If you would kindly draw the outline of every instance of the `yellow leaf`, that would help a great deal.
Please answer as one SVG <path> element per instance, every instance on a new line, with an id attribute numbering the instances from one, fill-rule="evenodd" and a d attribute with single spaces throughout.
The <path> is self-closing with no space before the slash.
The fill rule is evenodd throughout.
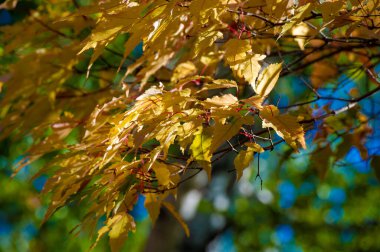
<path id="1" fill-rule="evenodd" d="M 264 97 L 268 96 L 276 84 L 279 77 L 279 75 L 282 69 L 282 65 L 281 63 L 277 63 L 275 64 L 271 64 L 266 68 L 265 68 L 259 76 L 257 82 L 251 84 L 255 92 L 260 96 Z"/>
<path id="2" fill-rule="evenodd" d="M 96 241 L 95 240 L 94 244 L 91 245 L 91 248 L 94 248 L 102 237 L 110 230 L 108 226 L 105 226 L 101 227 L 98 231 L 98 235 Z"/>
<path id="3" fill-rule="evenodd" d="M 142 101 L 155 96 L 158 95 L 162 95 L 163 93 L 163 89 L 161 87 L 153 86 L 147 90 L 141 95 L 136 98 L 137 101 Z"/>
<path id="4" fill-rule="evenodd" d="M 96 42 L 107 41 L 115 37 L 118 33 L 120 31 L 123 29 L 123 26 L 118 26 L 108 29 L 104 29 L 98 30 L 92 33 L 90 37 L 90 42 Z M 85 49 L 82 49 L 82 51 L 85 50 Z M 84 47 L 86 48 L 86 46 Z"/>
<path id="5" fill-rule="evenodd" d="M 222 59 L 222 55 L 221 53 L 217 51 L 217 48 L 214 43 L 214 47 L 210 48 L 209 51 L 205 51 L 200 57 L 199 61 L 203 64 L 206 69 L 203 69 L 203 74 L 212 73 L 216 70 L 217 66 L 221 60 Z"/>
<path id="6" fill-rule="evenodd" d="M 145 199 L 144 206 L 147 210 L 148 212 L 153 225 L 154 225 L 160 213 L 160 210 L 162 201 L 157 195 L 153 194 L 145 194 Z"/>
<path id="7" fill-rule="evenodd" d="M 209 98 L 204 101 L 204 105 L 206 108 L 218 106 L 219 107 L 223 107 L 230 106 L 237 103 L 238 101 L 238 100 L 234 95 L 230 94 L 224 94 L 226 95 L 219 96 L 215 96 L 211 98 Z"/>
<path id="8" fill-rule="evenodd" d="M 248 149 L 252 150 L 254 152 L 260 153 L 264 152 L 264 150 L 259 144 L 252 142 L 248 142 L 244 144 L 244 145 L 248 147 Z"/>
<path id="9" fill-rule="evenodd" d="M 291 29 L 298 23 L 303 20 L 303 18 L 307 16 L 310 12 L 312 7 L 312 3 L 308 3 L 304 5 L 299 7 L 296 11 L 298 13 L 294 16 L 293 16 L 291 20 L 284 25 L 282 26 L 282 30 L 280 36 L 284 35 L 285 33 Z"/>
<path id="10" fill-rule="evenodd" d="M 162 205 L 166 207 L 168 210 L 176 219 L 182 227 L 185 232 L 186 236 L 188 237 L 190 236 L 190 232 L 188 227 L 187 225 L 179 214 L 175 209 L 175 208 L 171 203 L 167 202 L 163 202 Z"/>
<path id="11" fill-rule="evenodd" d="M 152 168 L 154 171 L 158 180 L 158 181 L 161 185 L 168 186 L 170 183 L 170 174 L 171 176 L 169 169 L 168 169 L 166 164 L 159 162 L 155 162 L 152 166 Z"/>
<path id="12" fill-rule="evenodd" d="M 238 134 L 240 130 L 243 125 L 249 125 L 253 124 L 253 117 L 251 116 L 244 116 L 246 117 L 241 117 L 233 118 L 232 121 L 226 124 L 223 124 L 217 121 L 215 125 L 214 127 L 213 125 L 213 134 L 211 146 L 211 151 L 212 153 L 217 150 L 220 146 L 228 140 L 229 140 L 233 137 Z"/>
<path id="13" fill-rule="evenodd" d="M 192 156 L 197 163 L 202 166 L 202 167 L 206 172 L 208 176 L 209 180 L 211 177 L 211 162 L 212 154 L 210 149 L 211 147 L 212 136 L 206 128 L 200 127 L 194 138 L 193 142 L 190 147 L 191 153 L 192 151 Z"/>
<path id="14" fill-rule="evenodd" d="M 194 0 L 192 1 L 191 2 L 190 9 L 190 13 L 193 15 L 199 15 L 199 13 L 209 9 L 214 8 L 218 5 L 219 5 L 218 1 L 199 0 Z"/>
<path id="15" fill-rule="evenodd" d="M 261 68 L 261 66 L 259 62 L 265 58 L 267 56 L 263 55 L 256 54 L 250 57 L 240 65 L 239 66 L 237 72 L 239 77 L 243 76 L 245 80 L 249 83 L 254 83 L 256 79 Z"/>
<path id="16" fill-rule="evenodd" d="M 94 51 L 90 60 L 87 71 L 87 77 L 89 76 L 89 72 L 93 64 L 96 60 L 103 52 L 104 49 L 110 41 L 114 39 L 124 26 L 118 26 L 108 29 L 100 29 L 96 31 L 91 34 L 90 38 L 87 39 L 84 46 L 80 52 L 77 54 L 80 54 L 89 49 L 93 47 Z"/>
<path id="17" fill-rule="evenodd" d="M 251 162 L 252 162 L 254 157 L 254 153 L 257 152 L 259 153 L 264 151 L 261 146 L 255 143 L 249 143 L 245 145 L 248 146 L 247 150 L 241 150 L 235 158 L 234 163 L 236 171 L 236 175 L 237 175 L 236 179 L 239 180 L 243 174 L 243 170 L 248 167 Z"/>
<path id="18" fill-rule="evenodd" d="M 237 89 L 237 85 L 235 81 L 229 80 L 220 79 L 218 80 L 214 80 L 213 83 L 207 83 L 203 85 L 201 90 L 197 91 L 197 93 L 198 93 L 215 89 L 222 89 L 233 88 Z"/>
<path id="19" fill-rule="evenodd" d="M 113 225 L 112 226 L 110 231 L 109 232 L 109 236 L 111 239 L 115 239 L 119 237 L 125 233 L 126 232 L 128 232 L 127 228 L 130 223 L 132 219 L 133 218 L 124 212 L 120 212 L 109 220 L 109 224 Z"/>
<path id="20" fill-rule="evenodd" d="M 223 33 L 215 30 L 216 28 L 214 25 L 207 30 L 200 33 L 197 38 L 194 45 L 194 53 L 193 58 L 195 58 L 200 54 L 203 52 L 208 50 L 210 46 L 212 46 L 214 42 L 218 39 L 224 38 L 223 37 Z"/>
<path id="21" fill-rule="evenodd" d="M 230 65 L 234 65 L 240 62 L 241 61 L 246 59 L 246 57 L 247 53 L 251 51 L 251 46 L 249 40 L 248 40 L 231 39 L 227 41 L 223 47 L 225 48 L 225 53 L 224 58 L 227 64 Z"/>
<path id="22" fill-rule="evenodd" d="M 115 215 L 107 220 L 106 225 L 99 229 L 97 239 L 95 243 L 91 247 L 93 248 L 97 244 L 101 237 L 108 232 L 110 239 L 110 244 L 112 252 L 119 252 L 122 247 L 130 231 L 135 231 L 136 226 L 132 216 L 124 212 L 120 212 Z"/>
<path id="23" fill-rule="evenodd" d="M 296 37 L 294 40 L 297 42 L 301 50 L 304 50 L 305 46 L 305 41 L 306 41 L 305 37 L 308 35 L 309 31 L 310 30 L 308 25 L 306 23 L 302 22 L 301 23 L 297 25 L 292 28 L 292 35 Z"/>
<path id="24" fill-rule="evenodd" d="M 200 21 L 201 24 L 205 24 L 208 22 L 210 17 L 214 14 L 213 9 L 217 8 L 221 3 L 219 2 L 221 1 L 198 0 L 192 0 L 191 3 L 190 8 L 190 12 L 195 19 Z"/>
<path id="25" fill-rule="evenodd" d="M 264 106 L 260 113 L 260 117 L 262 118 L 263 122 L 262 126 L 265 128 L 269 127 L 274 129 L 278 135 L 284 139 L 293 149 L 298 150 L 298 143 L 302 148 L 306 149 L 306 145 L 304 135 L 304 131 L 301 125 L 297 122 L 297 118 L 290 115 L 280 115 L 278 108 L 272 105 L 267 105 L 269 106 Z"/>
<path id="26" fill-rule="evenodd" d="M 257 95 L 253 96 L 249 98 L 241 100 L 241 102 L 242 102 L 250 106 L 251 107 L 257 108 L 258 109 L 262 109 L 262 105 L 261 105 L 265 98 L 261 96 Z"/>
<path id="27" fill-rule="evenodd" d="M 124 212 L 121 212 L 111 218 L 112 226 L 111 230 L 109 231 L 110 243 L 111 248 L 112 252 L 116 252 L 120 251 L 125 242 L 128 235 L 129 231 L 134 231 L 135 229 L 135 223 L 132 216 Z"/>
<path id="28" fill-rule="evenodd" d="M 230 39 L 224 46 L 225 50 L 224 58 L 226 62 L 231 68 L 238 77 L 243 78 L 250 83 L 254 83 L 257 77 L 260 70 L 261 66 L 259 62 L 267 56 L 256 54 L 252 54 L 252 48 L 249 40 Z"/>
<path id="29" fill-rule="evenodd" d="M 324 23 L 328 22 L 333 19 L 339 10 L 343 7 L 344 3 L 344 1 L 333 1 L 335 2 L 329 1 L 324 1 L 319 7 L 320 10 L 323 18 Z"/>
<path id="30" fill-rule="evenodd" d="M 236 178 L 238 181 L 241 177 L 243 173 L 243 171 L 253 160 L 253 158 L 254 152 L 247 150 L 241 150 L 235 158 L 234 160 L 234 164 L 236 171 Z"/>
<path id="31" fill-rule="evenodd" d="M 197 69 L 195 65 L 191 61 L 187 61 L 180 64 L 174 69 L 173 74 L 171 78 L 171 82 L 176 82 L 187 77 L 195 75 L 197 73 Z"/>

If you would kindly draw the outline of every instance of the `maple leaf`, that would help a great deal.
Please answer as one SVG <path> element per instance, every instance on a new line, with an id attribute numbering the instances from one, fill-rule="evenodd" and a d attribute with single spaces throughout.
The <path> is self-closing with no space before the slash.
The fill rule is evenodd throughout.
<path id="1" fill-rule="evenodd" d="M 224 38 L 223 37 L 223 33 L 215 30 L 215 27 L 210 27 L 210 28 L 204 31 L 199 34 L 196 41 L 195 40 L 194 50 L 194 54 L 193 58 L 197 57 L 200 54 L 208 50 L 214 42 L 218 39 Z"/>
<path id="2" fill-rule="evenodd" d="M 238 155 L 236 156 L 234 160 L 234 164 L 236 171 L 236 180 L 239 180 L 243 174 L 243 170 L 248 167 L 251 162 L 252 162 L 254 157 L 254 153 L 260 153 L 264 151 L 262 147 L 259 145 L 255 143 L 249 143 L 245 144 L 247 148 L 248 149 L 239 151 Z"/>
<path id="3" fill-rule="evenodd" d="M 333 19 L 334 19 L 335 14 L 343 7 L 344 3 L 345 2 L 339 1 L 327 1 L 322 3 L 317 7 L 320 9 L 324 22 L 326 22 L 326 23 Z"/>
<path id="4" fill-rule="evenodd" d="M 253 122 L 253 118 L 250 116 L 243 117 L 239 116 L 236 116 L 229 122 L 225 124 L 221 123 L 220 121 L 216 122 L 215 126 L 212 127 L 213 131 L 213 135 L 210 148 L 212 152 L 216 151 L 220 146 L 228 140 L 229 140 L 234 136 L 238 134 L 240 130 L 243 125 L 251 125 L 255 122 Z"/>
<path id="5" fill-rule="evenodd" d="M 243 78 L 249 83 L 253 83 L 255 82 L 261 68 L 260 62 L 266 57 L 265 55 L 253 54 L 252 53 L 250 42 L 247 40 L 230 39 L 224 46 L 225 48 L 225 53 L 224 58 L 226 62 L 231 68 L 238 77 Z"/>
<path id="6" fill-rule="evenodd" d="M 260 74 L 256 82 L 252 83 L 251 84 L 251 85 L 254 90 L 259 96 L 264 97 L 268 96 L 276 84 L 282 69 L 282 64 L 276 63 L 278 64 L 271 64 L 264 69 Z"/>
<path id="7" fill-rule="evenodd" d="M 135 231 L 135 222 L 129 213 L 136 203 L 139 194 L 146 196 L 145 205 L 153 224 L 158 219 L 162 205 L 171 213 L 189 235 L 189 230 L 173 205 L 167 202 L 169 195 L 176 198 L 177 187 L 189 178 L 189 169 L 198 164 L 211 179 L 212 163 L 231 150 L 241 149 L 234 161 L 238 179 L 253 160 L 254 153 L 261 153 L 264 149 L 253 141 L 272 143 L 272 139 L 261 137 L 266 132 L 253 122 L 262 120 L 262 127 L 272 129 L 294 149 L 306 148 L 304 132 L 314 127 L 308 122 L 323 121 L 323 127 L 315 127 L 317 134 L 315 140 L 323 142 L 311 159 L 320 177 L 325 178 L 330 161 L 344 158 L 350 146 L 355 146 L 364 160 L 370 157 L 365 140 L 373 134 L 366 117 L 348 111 L 364 99 L 379 91 L 375 71 L 378 54 L 378 15 L 379 1 L 268 1 L 210 1 L 204 0 L 182 1 L 130 1 L 109 0 L 103 1 L 36 1 L 30 14 L 18 22 L 0 28 L 2 42 L 7 59 L 2 61 L 2 70 L 0 78 L 0 138 L 17 145 L 24 136 L 33 141 L 24 151 L 25 158 L 19 164 L 18 170 L 35 162 L 46 164 L 37 175 L 45 173 L 50 175 L 43 192 L 51 194 L 51 203 L 47 210 L 44 221 L 60 208 L 76 200 L 80 202 L 87 198 L 88 206 L 83 221 L 84 229 L 96 226 L 101 216 L 105 216 L 105 226 L 99 229 L 97 241 L 108 233 L 112 251 L 120 250 L 129 232 Z M 292 109 L 293 115 L 281 114 L 268 98 L 278 82 L 283 64 L 287 66 L 281 77 L 291 74 L 310 75 L 301 78 L 308 89 L 304 89 L 301 97 L 295 87 L 278 89 L 280 95 L 295 103 L 283 109 Z M 349 95 L 353 98 L 338 97 L 340 92 L 324 98 L 318 88 L 340 91 L 339 77 L 342 73 L 351 77 L 351 67 L 346 62 L 356 62 L 361 66 L 360 80 L 367 73 L 369 91 L 356 87 Z M 347 102 L 347 106 L 335 111 L 327 102 L 321 110 L 312 105 L 317 102 L 332 101 Z M 0 4 L 0 9 L 17 9 L 10 14 L 18 13 L 17 0 L 7 0 Z M 344 141 L 333 151 L 328 142 L 332 133 Z M 316 100 L 294 101 L 306 97 L 307 93 L 318 96 Z M 47 163 L 45 157 L 57 153 Z M 328 118 L 338 118 L 333 123 Z"/>
<path id="8" fill-rule="evenodd" d="M 230 94 L 226 94 L 222 96 L 215 96 L 211 98 L 206 99 L 204 102 L 205 107 L 213 107 L 218 106 L 218 107 L 222 106 L 226 106 L 227 107 L 232 105 L 237 104 L 238 100 L 234 95 Z"/>
<path id="9" fill-rule="evenodd" d="M 301 22 L 305 16 L 307 16 L 310 12 L 312 8 L 312 3 L 308 3 L 302 6 L 301 6 L 296 10 L 297 14 L 293 16 L 289 22 L 287 22 L 283 27 L 282 25 L 282 30 L 280 34 L 280 36 L 284 35 L 285 33 L 291 29 L 297 24 Z"/>
<path id="10" fill-rule="evenodd" d="M 107 220 L 106 226 L 102 227 L 98 232 L 98 237 L 96 243 L 92 245 L 93 248 L 104 234 L 108 233 L 110 238 L 110 244 L 112 252 L 116 252 L 120 251 L 129 232 L 135 230 L 136 226 L 133 220 L 132 216 L 124 212 L 120 212 Z"/>
<path id="11" fill-rule="evenodd" d="M 115 252 L 120 251 L 124 243 L 127 236 L 130 231 L 134 231 L 136 227 L 132 216 L 126 213 L 122 212 L 112 217 L 107 224 L 108 225 L 112 225 L 112 226 L 108 234 L 110 238 L 110 244 L 112 251 L 113 252 Z"/>
<path id="12" fill-rule="evenodd" d="M 224 46 L 225 50 L 224 58 L 227 64 L 232 65 L 234 65 L 240 62 L 245 59 L 247 55 L 251 50 L 251 46 L 249 40 L 230 39 L 226 42 Z"/>
<path id="13" fill-rule="evenodd" d="M 239 77 L 243 77 L 249 84 L 255 83 L 256 79 L 259 74 L 261 67 L 260 61 L 261 61 L 267 56 L 263 55 L 255 54 L 256 55 L 249 56 L 239 64 L 234 65 L 232 68 L 236 72 Z"/>
<path id="14" fill-rule="evenodd" d="M 152 168 L 155 172 L 157 178 L 160 184 L 167 186 L 170 184 L 170 176 L 171 174 L 166 164 L 158 162 L 155 162 L 152 166 Z"/>
<path id="15" fill-rule="evenodd" d="M 302 148 L 306 149 L 306 145 L 304 135 L 304 131 L 301 125 L 297 122 L 297 118 L 290 115 L 280 115 L 278 108 L 272 105 L 267 105 L 269 106 L 264 106 L 262 110 L 260 110 L 260 116 L 263 121 L 262 125 L 265 129 L 269 127 L 274 129 L 278 135 L 284 139 L 293 149 L 298 150 L 298 143 Z"/>
<path id="16" fill-rule="evenodd" d="M 193 62 L 189 61 L 179 64 L 174 70 L 171 78 L 171 82 L 178 82 L 178 81 L 187 77 L 189 77 L 196 74 L 197 70 L 197 69 Z"/>
<path id="17" fill-rule="evenodd" d="M 193 0 L 195 1 L 191 1 L 191 5 L 189 6 L 190 12 L 191 13 L 193 18 L 198 21 L 202 24 L 206 24 L 209 20 L 209 19 L 215 15 L 214 9 L 221 5 L 220 1 L 216 1 L 198 0 Z"/>
<path id="18" fill-rule="evenodd" d="M 197 163 L 205 170 L 207 174 L 209 179 L 211 179 L 211 160 L 212 156 L 211 147 L 212 136 L 210 130 L 202 127 L 198 129 L 198 130 L 195 134 L 195 136 L 193 142 L 190 147 L 190 149 L 192 152 L 192 156 Z"/>
<path id="19" fill-rule="evenodd" d="M 305 38 L 309 32 L 310 30 L 308 25 L 303 22 L 301 22 L 292 28 L 292 35 L 295 36 L 295 40 L 298 44 L 301 50 L 304 50 L 305 48 L 305 43 L 306 39 Z"/>

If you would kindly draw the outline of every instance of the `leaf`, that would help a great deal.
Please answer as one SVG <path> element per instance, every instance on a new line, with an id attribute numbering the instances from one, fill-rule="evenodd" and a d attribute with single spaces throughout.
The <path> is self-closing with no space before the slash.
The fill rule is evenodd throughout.
<path id="1" fill-rule="evenodd" d="M 249 84 L 255 83 L 257 77 L 261 68 L 260 60 L 261 62 L 267 56 L 263 55 L 256 54 L 251 56 L 250 56 L 244 61 L 241 64 L 235 65 L 233 69 L 234 69 L 239 77 L 243 77 Z"/>
<path id="2" fill-rule="evenodd" d="M 211 98 L 206 99 L 204 102 L 204 106 L 207 108 L 216 107 L 214 106 L 223 107 L 227 107 L 234 104 L 237 104 L 238 100 L 234 95 L 230 94 L 226 94 L 222 96 L 215 96 Z"/>
<path id="3" fill-rule="evenodd" d="M 199 163 L 206 172 L 208 176 L 209 180 L 211 177 L 211 156 L 212 158 L 211 146 L 212 136 L 208 130 L 202 127 L 200 127 L 196 133 L 193 142 L 190 147 L 191 153 L 192 151 L 192 156 L 197 163 Z"/>
<path id="4" fill-rule="evenodd" d="M 97 244 L 101 237 L 105 235 L 108 232 L 110 239 L 110 244 L 112 252 L 119 252 L 122 247 L 130 231 L 134 231 L 136 227 L 133 217 L 125 212 L 120 212 L 115 215 L 107 220 L 106 225 L 101 228 L 98 232 L 98 236 L 96 241 L 91 247 L 93 248 Z"/>
<path id="5" fill-rule="evenodd" d="M 305 38 L 309 32 L 309 27 L 306 23 L 302 22 L 292 28 L 292 35 L 295 36 L 295 39 L 294 39 L 298 44 L 301 50 L 303 51 L 305 48 L 305 43 L 306 39 Z"/>
<path id="6" fill-rule="evenodd" d="M 251 85 L 256 93 L 257 94 L 262 97 L 267 97 L 272 90 L 276 84 L 282 69 L 282 65 L 281 63 L 277 63 L 275 64 L 271 64 L 266 68 L 265 68 L 259 76 L 257 82 L 255 83 L 251 83 Z"/>
<path id="7" fill-rule="evenodd" d="M 225 52 L 224 59 L 228 65 L 234 65 L 246 59 L 247 53 L 251 51 L 251 46 L 249 40 L 230 39 L 224 44 Z"/>
<path id="8" fill-rule="evenodd" d="M 217 8 L 221 3 L 219 2 L 221 1 L 198 0 L 192 0 L 190 6 L 189 5 L 190 12 L 193 18 L 200 22 L 201 24 L 205 24 L 209 21 L 210 17 L 214 14 L 213 9 Z"/>
<path id="9" fill-rule="evenodd" d="M 225 124 L 224 124 L 219 121 L 216 122 L 215 126 L 213 126 L 213 133 L 212 140 L 210 148 L 212 153 L 217 150 L 220 146 L 228 140 L 229 140 L 233 137 L 238 134 L 240 130 L 243 125 L 252 125 L 253 123 L 253 117 L 251 116 L 246 116 L 244 117 L 236 117 L 231 120 L 232 121 Z"/>
<path id="10" fill-rule="evenodd" d="M 304 17 L 306 17 L 310 13 L 312 6 L 312 4 L 310 3 L 304 4 L 306 5 L 301 6 L 296 10 L 297 14 L 291 18 L 291 20 L 284 25 L 282 26 L 282 30 L 279 37 L 280 37 L 285 34 L 285 33 L 291 29 L 298 23 L 302 21 Z"/>
<path id="11" fill-rule="evenodd" d="M 112 252 L 116 252 L 120 251 L 125 242 L 129 232 L 134 231 L 136 227 L 132 216 L 124 212 L 120 212 L 120 213 L 111 218 L 109 223 L 106 224 L 108 225 L 112 225 L 111 229 L 108 234 L 110 238 L 110 244 Z"/>
<path id="12" fill-rule="evenodd" d="M 195 65 L 191 61 L 187 61 L 180 64 L 174 69 L 173 74 L 171 78 L 171 82 L 178 82 L 178 81 L 187 77 L 195 75 L 197 73 L 197 69 Z"/>
<path id="13" fill-rule="evenodd" d="M 269 127 L 274 129 L 278 135 L 284 139 L 293 149 L 298 150 L 298 145 L 299 145 L 306 150 L 306 145 L 304 135 L 304 131 L 301 125 L 297 121 L 296 117 L 289 115 L 280 115 L 278 108 L 272 105 L 267 105 L 269 106 L 264 106 L 260 112 L 260 116 L 263 121 L 262 125 L 265 129 Z"/>
<path id="14" fill-rule="evenodd" d="M 235 158 L 234 160 L 234 164 L 236 171 L 236 179 L 239 180 L 243 174 L 243 170 L 248 167 L 251 162 L 252 162 L 254 157 L 254 153 L 256 152 L 260 153 L 264 151 L 262 147 L 259 145 L 255 143 L 249 143 L 245 145 L 248 146 L 247 150 L 241 150 Z"/>
<path id="15" fill-rule="evenodd" d="M 336 1 L 332 2 L 328 1 L 326 1 L 322 3 L 321 4 L 319 7 L 320 10 L 323 18 L 323 21 L 326 23 L 333 19 L 339 10 L 343 7 L 344 3 L 343 1 Z"/>
<path id="16" fill-rule="evenodd" d="M 152 169 L 153 169 L 155 173 L 159 183 L 165 186 L 168 186 L 170 183 L 170 176 L 171 174 L 166 164 L 159 162 L 154 162 L 153 166 L 152 164 Z"/>
<path id="17" fill-rule="evenodd" d="M 155 96 L 158 95 L 162 95 L 163 93 L 163 92 L 162 88 L 156 86 L 152 86 L 152 87 L 145 91 L 143 94 L 136 98 L 137 101 L 141 101 L 147 99 L 149 97 Z"/>
<path id="18" fill-rule="evenodd" d="M 78 54 L 80 54 L 89 49 L 93 47 L 94 51 L 89 63 L 87 71 L 87 79 L 89 75 L 89 72 L 93 64 L 96 60 L 102 54 L 104 49 L 110 41 L 114 39 L 122 29 L 124 27 L 120 26 L 119 26 L 109 29 L 101 29 L 92 33 L 90 37 L 84 42 L 85 44 L 82 49 Z"/>
<path id="19" fill-rule="evenodd" d="M 197 38 L 194 45 L 194 53 L 193 58 L 195 58 L 200 54 L 209 49 L 214 43 L 217 39 L 219 39 L 223 38 L 223 33 L 219 31 L 215 31 L 215 26 L 214 26 L 212 27 L 211 27 L 207 30 L 200 33 Z"/>
<path id="20" fill-rule="evenodd" d="M 248 167 L 248 166 L 253 160 L 254 151 L 245 150 L 241 150 L 235 158 L 234 160 L 234 164 L 236 171 L 236 180 L 239 180 L 243 174 L 243 170 Z"/>
<path id="21" fill-rule="evenodd" d="M 261 67 L 260 61 L 264 59 L 266 55 L 264 55 L 254 54 L 256 55 L 248 56 L 237 63 L 233 65 L 231 63 L 230 67 L 238 77 L 243 78 L 250 84 L 255 83 Z"/>
<path id="22" fill-rule="evenodd" d="M 245 104 L 258 109 L 262 109 L 262 104 L 265 98 L 261 96 L 257 95 L 250 97 L 246 99 L 241 100 L 241 102 L 245 103 Z"/>
<path id="23" fill-rule="evenodd" d="M 145 199 L 144 206 L 147 210 L 148 212 L 153 225 L 155 224 L 158 217 L 160 213 L 160 211 L 162 200 L 154 194 L 149 193 L 147 194 L 143 194 L 145 195 Z"/>
<path id="24" fill-rule="evenodd" d="M 189 237 L 190 235 L 190 231 L 187 225 L 179 214 L 175 209 L 175 208 L 171 203 L 167 202 L 163 202 L 162 205 L 167 208 L 169 212 L 173 215 L 180 224 L 185 232 L 186 236 Z"/>
<path id="25" fill-rule="evenodd" d="M 201 90 L 197 91 L 197 93 L 202 93 L 200 92 L 208 91 L 216 89 L 224 89 L 233 88 L 237 89 L 237 85 L 235 81 L 220 79 L 216 80 L 213 80 L 213 83 L 207 83 L 203 85 Z"/>
<path id="26" fill-rule="evenodd" d="M 256 54 L 252 54 L 251 46 L 249 41 L 247 40 L 230 39 L 224 46 L 225 50 L 224 58 L 226 62 L 237 76 L 244 79 L 251 84 L 255 82 L 261 68 L 260 61 L 267 57 L 264 55 Z"/>

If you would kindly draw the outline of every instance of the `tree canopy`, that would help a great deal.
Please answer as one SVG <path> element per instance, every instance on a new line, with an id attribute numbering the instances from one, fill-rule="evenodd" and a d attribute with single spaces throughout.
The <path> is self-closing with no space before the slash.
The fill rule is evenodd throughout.
<path id="1" fill-rule="evenodd" d="M 379 128 L 379 102 L 375 97 L 380 89 L 380 0 L 325 1 L 307 0 L 292 1 L 284 0 L 156 0 L 54 1 L 33 1 L 29 11 L 14 24 L 0 28 L 2 48 L 0 94 L 1 140 L 18 141 L 25 136 L 29 138 L 15 172 L 30 164 L 37 164 L 41 168 L 34 176 L 49 175 L 43 191 L 50 194 L 50 204 L 45 216 L 45 221 L 60 208 L 75 201 L 86 207 L 85 215 L 78 229 L 93 230 L 106 217 L 93 246 L 107 233 L 113 251 L 119 250 L 130 232 L 137 228 L 131 213 L 140 195 L 145 195 L 145 206 L 154 224 L 163 208 L 170 212 L 189 236 L 189 230 L 173 203 L 179 187 L 204 170 L 211 181 L 215 172 L 214 165 L 233 153 L 235 166 L 230 169 L 239 181 L 247 167 L 257 168 L 257 180 L 263 185 L 260 169 L 260 156 L 269 151 L 278 152 L 286 159 L 293 153 L 310 155 L 310 168 L 323 180 L 329 175 L 329 163 L 342 161 L 353 145 L 363 160 L 372 160 L 375 173 L 380 178 L 379 147 L 374 144 Z M 18 5 L 17 0 L 6 0 L 0 7 L 10 10 Z M 290 148 L 277 150 L 278 145 L 286 145 Z"/>

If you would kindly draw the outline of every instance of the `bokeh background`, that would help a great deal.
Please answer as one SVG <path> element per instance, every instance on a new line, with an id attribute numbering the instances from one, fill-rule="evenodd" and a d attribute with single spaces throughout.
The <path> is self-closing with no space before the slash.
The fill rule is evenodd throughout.
<path id="1" fill-rule="evenodd" d="M 138 203 L 132 213 L 138 223 L 137 233 L 131 234 L 122 251 L 263 251 L 267 252 L 286 251 L 380 251 L 380 185 L 375 173 L 380 167 L 379 158 L 363 160 L 357 148 L 348 146 L 348 152 L 340 160 L 331 160 L 327 155 L 319 157 L 328 172 L 324 180 L 319 179 L 309 154 L 313 151 L 312 142 L 316 132 L 311 131 L 307 133 L 308 144 L 311 149 L 293 155 L 286 145 L 278 145 L 274 151 L 262 154 L 260 158 L 260 168 L 263 181 L 262 189 L 257 174 L 257 158 L 245 172 L 241 180 L 236 183 L 233 169 L 233 153 L 215 165 L 212 182 L 208 183 L 206 174 L 201 173 L 182 187 L 178 199 L 178 207 L 182 216 L 188 224 L 192 235 L 187 239 L 178 223 L 168 213 L 163 210 L 157 223 L 153 228 L 144 205 L 144 198 L 140 197 Z M 44 176 L 31 180 L 32 176 L 43 164 L 43 160 L 25 168 L 18 175 L 11 179 L 13 165 L 23 158 L 23 153 L 33 142 L 32 138 L 26 136 L 17 142 L 6 139 L 0 142 L 0 251 L 88 251 L 96 236 L 87 230 L 75 235 L 69 232 L 78 225 L 84 212 L 82 205 L 75 203 L 60 209 L 52 218 L 42 225 L 42 221 L 48 202 L 48 198 L 39 194 L 46 180 Z M 290 104 L 307 91 L 298 77 L 288 77 L 281 80 L 272 99 L 278 100 L 280 107 Z M 20 1 L 18 7 L 13 11 L 0 10 L 0 25 L 6 25 L 21 19 L 27 15 L 30 9 L 35 8 L 34 1 Z M 342 76 L 338 81 L 346 83 L 340 86 L 339 93 L 327 85 L 320 93 L 325 96 L 333 92 L 344 97 L 353 87 L 366 85 L 367 81 L 364 74 L 353 77 Z M 373 133 L 366 143 L 370 156 L 376 156 L 380 154 L 379 119 L 371 121 Z M 380 113 L 380 95 L 376 95 L 361 102 L 364 111 L 368 116 Z M 109 251 L 107 239 L 103 239 L 93 251 Z M 13 59 L 4 54 L 0 44 L 0 64 Z M 332 140 L 331 148 L 336 151 L 340 143 Z M 344 104 L 337 102 L 330 104 L 333 108 L 341 108 Z M 321 101 L 314 106 L 322 107 L 326 101 Z M 138 56 L 142 49 L 136 49 L 134 53 Z M 380 70 L 379 65 L 376 69 L 377 75 Z"/>

